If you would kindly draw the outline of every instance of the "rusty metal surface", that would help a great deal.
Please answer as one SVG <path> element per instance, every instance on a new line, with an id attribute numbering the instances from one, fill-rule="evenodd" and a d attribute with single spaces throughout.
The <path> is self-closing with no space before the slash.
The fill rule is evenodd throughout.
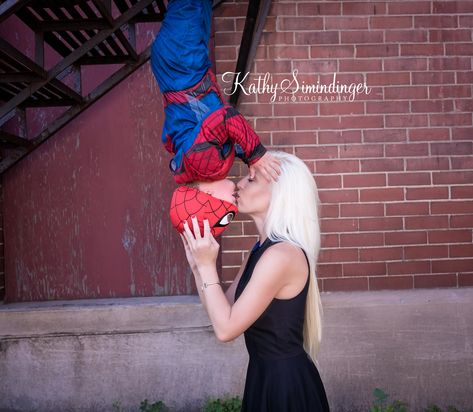
<path id="1" fill-rule="evenodd" d="M 34 152 L 7 171 L 3 176 L 6 291 L 6 302 L 16 301 L 185 294 L 194 293 L 193 284 L 180 240 L 168 221 L 168 208 L 172 191 L 176 187 L 168 168 L 169 157 L 160 142 L 163 114 L 160 95 L 149 67 L 145 65 L 84 112 Z"/>

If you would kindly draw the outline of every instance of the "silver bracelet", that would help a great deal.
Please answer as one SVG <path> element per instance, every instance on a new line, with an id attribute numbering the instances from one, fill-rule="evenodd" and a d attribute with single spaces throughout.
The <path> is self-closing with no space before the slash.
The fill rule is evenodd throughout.
<path id="1" fill-rule="evenodd" d="M 205 288 L 206 289 L 209 286 L 214 285 L 218 285 L 222 283 L 223 282 L 219 281 L 217 282 L 209 283 L 203 282 L 202 287 L 201 285 L 201 289 L 203 292 Z"/>

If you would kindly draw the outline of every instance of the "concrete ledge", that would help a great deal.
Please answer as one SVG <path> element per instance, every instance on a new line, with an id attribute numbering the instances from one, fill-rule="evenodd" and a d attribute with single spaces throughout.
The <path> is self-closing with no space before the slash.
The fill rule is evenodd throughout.
<path id="1" fill-rule="evenodd" d="M 461 288 L 448 288 L 426 289 L 398 290 L 365 291 L 345 292 L 326 292 L 322 293 L 322 297 L 324 308 L 334 307 L 338 308 L 345 307 L 362 307 L 394 305 L 419 305 L 437 303 L 452 303 L 456 305 L 471 304 L 473 295 L 473 287 L 465 287 Z"/>
<path id="2" fill-rule="evenodd" d="M 207 396 L 242 395 L 247 363 L 247 356 L 242 337 L 224 345 L 215 339 L 208 317 L 200 304 L 197 296 L 166 297 L 45 302 L 0 305 L 0 411 L 114 411 L 113 404 L 119 401 L 123 411 L 137 411 L 141 400 L 163 400 L 175 410 L 194 412 Z M 319 366 L 333 412 L 366 411 L 372 400 L 372 390 L 379 386 L 395 398 L 407 401 L 411 412 L 420 411 L 432 401 L 443 407 L 452 404 L 464 409 L 473 407 L 473 288 L 395 291 L 323 293 L 324 331 Z"/>
<path id="3" fill-rule="evenodd" d="M 4 338 L 13 337 L 35 337 L 40 336 L 78 334 L 84 335 L 93 334 L 159 332 L 182 329 L 208 327 L 212 326 L 208 317 L 203 309 L 198 296 L 171 296 L 164 297 L 108 299 L 38 302 L 16 303 L 5 305 L 0 305 L 0 337 Z"/>
<path id="4" fill-rule="evenodd" d="M 119 402 L 123 411 L 138 411 L 140 402 L 146 398 L 152 401 L 163 400 L 177 411 L 197 411 L 200 404 L 209 396 L 222 396 L 242 393 L 246 373 L 247 357 L 242 337 L 226 345 L 216 340 L 209 320 L 197 296 L 166 297 L 39 302 L 0 305 L 0 411 L 38 411 L 115 411 L 112 404 Z"/>

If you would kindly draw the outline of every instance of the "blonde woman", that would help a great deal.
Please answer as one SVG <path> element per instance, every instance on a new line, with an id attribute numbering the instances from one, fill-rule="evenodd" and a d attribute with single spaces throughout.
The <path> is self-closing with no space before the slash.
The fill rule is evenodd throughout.
<path id="1" fill-rule="evenodd" d="M 259 240 L 247 257 L 234 281 L 224 294 L 221 288 L 216 267 L 216 262 L 219 246 L 211 234 L 208 223 L 204 220 L 204 234 L 200 233 L 197 221 L 193 219 L 193 231 L 186 223 L 182 237 L 187 257 L 195 278 L 201 300 L 209 315 L 215 334 L 220 341 L 230 341 L 244 333 L 246 346 L 249 354 L 249 361 L 243 398 L 243 412 L 329 412 L 329 407 L 324 387 L 316 366 L 321 334 L 322 307 L 316 278 L 315 267 L 320 244 L 317 189 L 311 173 L 303 162 L 295 156 L 281 152 L 271 152 L 280 162 L 281 173 L 276 181 L 268 181 L 257 173 L 252 180 L 248 175 L 237 184 L 234 196 L 240 212 L 248 214 L 255 222 L 259 235 Z"/>

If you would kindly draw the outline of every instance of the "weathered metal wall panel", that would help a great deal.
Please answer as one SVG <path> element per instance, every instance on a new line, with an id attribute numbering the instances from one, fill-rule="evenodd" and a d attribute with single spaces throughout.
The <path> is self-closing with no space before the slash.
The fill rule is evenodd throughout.
<path id="1" fill-rule="evenodd" d="M 175 186 L 168 168 L 169 156 L 160 142 L 163 114 L 161 98 L 148 64 L 146 64 L 60 131 L 35 151 L 5 173 L 3 177 L 6 287 L 6 301 L 13 301 L 187 294 L 193 292 L 193 284 L 180 240 L 170 225 L 168 218 L 168 208 L 172 191 Z"/>

